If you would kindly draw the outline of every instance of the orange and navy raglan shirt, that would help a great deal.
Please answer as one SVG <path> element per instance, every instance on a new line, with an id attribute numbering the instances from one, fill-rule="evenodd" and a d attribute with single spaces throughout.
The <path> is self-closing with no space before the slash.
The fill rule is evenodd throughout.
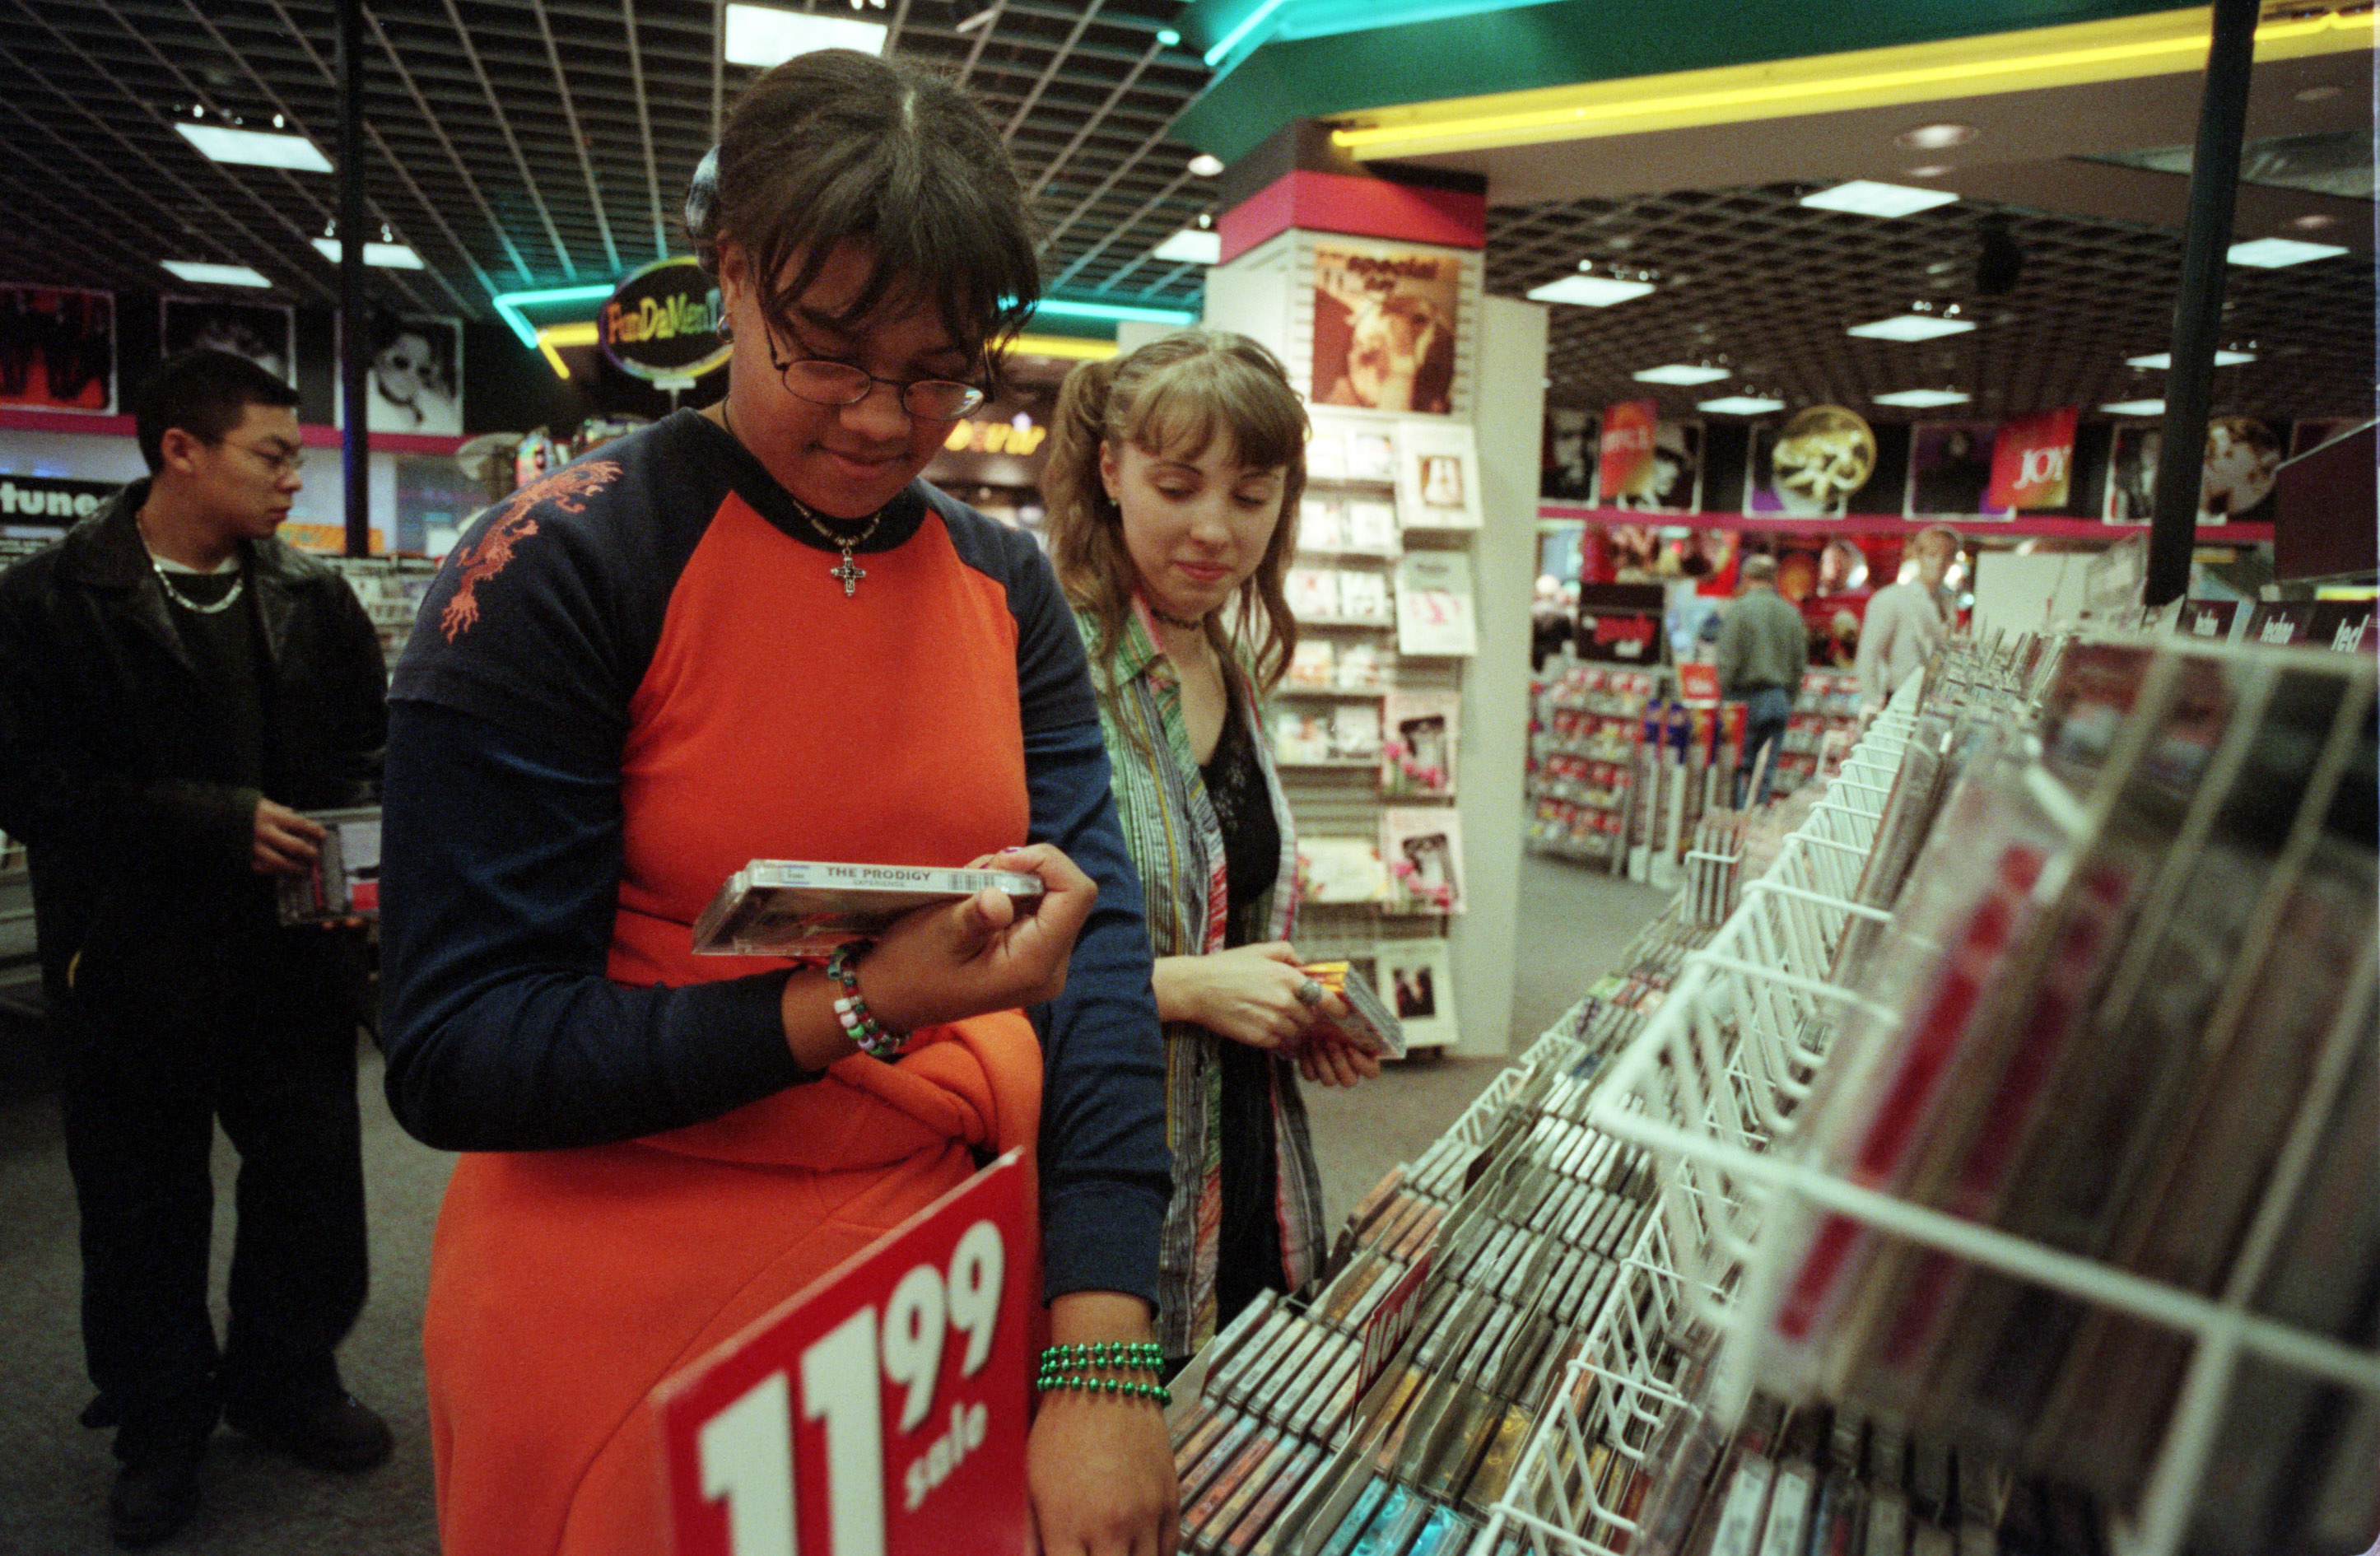
<path id="1" fill-rule="evenodd" d="M 440 1149 L 500 1152 L 608 1144 L 696 1125 L 806 1081 L 782 1035 L 783 959 L 694 957 L 689 926 L 729 873 L 755 857 L 949 866 L 1028 841 L 1057 845 L 1100 885 L 1060 998 L 1031 1012 L 1044 1069 L 1039 1149 L 1046 1289 L 1155 1293 L 1157 1231 L 1170 1191 L 1158 1031 L 1139 885 L 1121 839 L 1085 656 L 1051 571 L 1031 539 L 915 481 L 856 553 L 862 574 L 851 594 L 801 512 L 734 436 L 685 410 L 540 479 L 480 517 L 439 573 L 394 679 L 385 792 L 382 928 L 387 1095 L 407 1129 Z"/>

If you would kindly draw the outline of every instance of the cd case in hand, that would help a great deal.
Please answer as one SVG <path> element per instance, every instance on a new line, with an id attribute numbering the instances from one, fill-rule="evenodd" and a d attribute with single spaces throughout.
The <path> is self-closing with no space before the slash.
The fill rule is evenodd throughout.
<path id="1" fill-rule="evenodd" d="M 326 829 L 313 866 L 303 874 L 277 877 L 278 918 L 282 924 L 339 922 L 353 918 L 377 918 L 381 857 L 382 811 L 376 806 L 305 813 Z"/>
<path id="2" fill-rule="evenodd" d="M 1340 994 L 1350 1007 L 1349 1015 L 1331 1024 L 1356 1045 L 1377 1057 L 1404 1058 L 1408 1051 L 1401 1021 L 1385 1004 L 1364 975 L 1349 963 L 1341 961 L 1308 964 L 1304 970 L 1331 991 Z"/>
<path id="3" fill-rule="evenodd" d="M 730 876 L 693 926 L 693 950 L 701 954 L 821 955 L 845 942 L 873 936 L 916 908 L 958 900 L 992 887 L 1022 900 L 1039 896 L 1043 882 L 1033 874 L 995 870 L 756 859 Z"/>

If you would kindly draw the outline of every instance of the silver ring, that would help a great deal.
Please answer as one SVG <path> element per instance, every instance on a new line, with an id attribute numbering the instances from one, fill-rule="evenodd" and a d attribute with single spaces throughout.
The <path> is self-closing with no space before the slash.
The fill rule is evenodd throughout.
<path id="1" fill-rule="evenodd" d="M 1294 997 L 1301 1004 L 1310 1008 L 1317 1006 L 1323 1001 L 1326 991 L 1323 985 L 1317 979 L 1308 977 L 1294 990 Z"/>

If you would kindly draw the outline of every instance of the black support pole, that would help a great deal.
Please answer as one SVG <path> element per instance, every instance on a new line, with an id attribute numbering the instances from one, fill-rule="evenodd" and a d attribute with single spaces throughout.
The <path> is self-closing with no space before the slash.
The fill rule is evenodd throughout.
<path id="1" fill-rule="evenodd" d="M 343 404 L 342 453 L 345 501 L 345 553 L 352 557 L 370 553 L 369 444 L 366 365 L 371 344 L 365 261 L 367 222 L 363 171 L 364 87 L 362 0 L 337 0 L 337 31 L 340 82 L 338 154 L 340 275 L 339 368 Z"/>
<path id="2" fill-rule="evenodd" d="M 2213 359 L 2221 327 L 2223 297 L 2253 55 L 2253 39 L 2261 0 L 2214 0 L 2212 36 L 2192 172 L 2180 283 L 2177 298 L 2143 604 L 2153 609 L 2180 598 L 2188 586 L 2211 401 Z"/>

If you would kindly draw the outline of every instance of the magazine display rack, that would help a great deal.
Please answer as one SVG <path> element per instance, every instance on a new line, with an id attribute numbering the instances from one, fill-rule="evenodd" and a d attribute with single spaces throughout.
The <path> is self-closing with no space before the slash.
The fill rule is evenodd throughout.
<path id="1" fill-rule="evenodd" d="M 2366 1398 L 2380 1396 L 2380 1354 L 2256 1312 L 2252 1300 L 2320 1148 L 2338 1076 L 2314 1086 L 2285 1129 L 2240 1252 L 2216 1295 L 2205 1295 L 1853 1181 L 1794 1136 L 1835 1030 L 1855 1017 L 1892 1025 L 1898 1016 L 1841 976 L 1845 941 L 1891 918 L 1862 898 L 1863 879 L 1887 826 L 1886 805 L 1916 727 L 1913 682 L 1846 759 L 1833 784 L 1705 949 L 1695 954 L 1645 1029 L 1617 1061 L 1588 1110 L 1592 1124 L 1649 1150 L 1659 1174 L 1656 1216 L 1633 1263 L 1640 1300 L 1611 1304 L 1579 1370 L 1597 1382 L 1585 1412 L 1553 1412 L 1539 1428 L 1496 1518 L 1532 1551 L 1611 1552 L 1639 1532 L 1581 1471 L 1595 1450 L 1626 1457 L 1680 1410 L 1698 1410 L 1731 1426 L 1777 1365 L 1762 1338 L 1803 1248 L 1790 1231 L 1829 1217 L 2112 1313 L 2147 1320 L 2192 1342 L 2185 1376 L 2154 1442 L 2154 1459 L 2111 1532 L 2119 1551 L 2155 1556 L 2180 1550 L 2190 1531 L 2241 1362 L 2252 1359 Z M 2344 1052 L 2370 1005 L 2374 957 L 2368 943 L 2334 1005 L 2323 1052 Z M 1677 1387 L 1681 1333 L 1713 1337 L 1709 1372 L 1698 1398 Z M 2027 781 L 2045 811 L 2072 813 L 2077 801 L 2031 769 Z M 2349 677 L 2348 703 L 2371 701 L 2371 672 L 2350 662 L 2336 673 Z"/>

